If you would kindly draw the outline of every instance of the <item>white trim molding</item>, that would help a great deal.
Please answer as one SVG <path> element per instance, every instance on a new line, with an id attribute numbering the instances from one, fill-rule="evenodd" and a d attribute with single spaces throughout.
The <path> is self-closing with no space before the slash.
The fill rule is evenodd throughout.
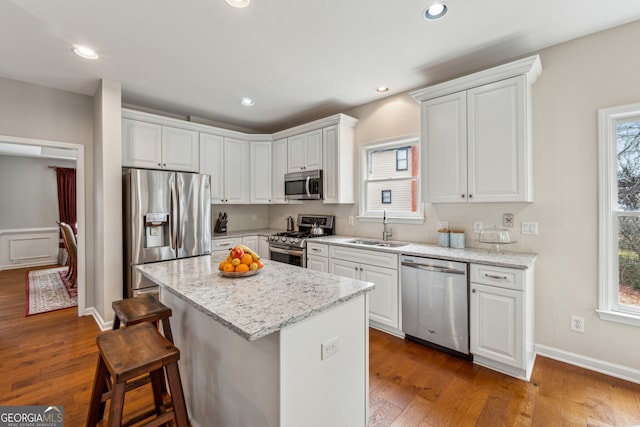
<path id="1" fill-rule="evenodd" d="M 583 368 L 628 381 L 640 384 L 640 370 L 635 369 L 573 353 L 539 344 L 536 344 L 536 351 L 538 355 L 546 357 Z"/>

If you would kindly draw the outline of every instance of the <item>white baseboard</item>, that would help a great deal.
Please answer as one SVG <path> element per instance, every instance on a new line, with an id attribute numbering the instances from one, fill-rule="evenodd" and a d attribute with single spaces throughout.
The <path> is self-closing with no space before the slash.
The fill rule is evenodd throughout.
<path id="1" fill-rule="evenodd" d="M 543 345 L 536 344 L 536 351 L 538 355 L 546 357 L 580 367 L 621 379 L 640 384 L 640 370 L 635 369 L 620 365 L 588 357 Z"/>
<path id="2" fill-rule="evenodd" d="M 104 321 L 98 312 L 94 307 L 90 307 L 85 309 L 85 315 L 91 315 L 94 319 L 101 330 L 102 331 L 104 331 L 111 330 L 113 326 L 113 321 Z"/>

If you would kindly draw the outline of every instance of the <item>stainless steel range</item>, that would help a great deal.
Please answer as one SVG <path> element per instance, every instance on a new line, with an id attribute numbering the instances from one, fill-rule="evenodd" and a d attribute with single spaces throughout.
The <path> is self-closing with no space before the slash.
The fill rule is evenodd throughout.
<path id="1" fill-rule="evenodd" d="M 289 231 L 273 234 L 268 237 L 270 250 L 270 259 L 273 260 L 302 267 L 306 267 L 306 240 L 316 237 L 335 234 L 335 215 L 321 215 L 299 214 L 297 218 L 297 223 L 298 231 Z"/>

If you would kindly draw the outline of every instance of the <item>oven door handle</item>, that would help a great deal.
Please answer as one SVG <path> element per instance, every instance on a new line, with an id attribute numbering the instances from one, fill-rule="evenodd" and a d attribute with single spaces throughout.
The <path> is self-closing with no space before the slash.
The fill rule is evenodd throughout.
<path id="1" fill-rule="evenodd" d="M 303 251 L 299 251 L 287 250 L 271 247 L 270 246 L 270 251 L 276 253 L 284 254 L 286 255 L 290 255 L 303 256 Z"/>

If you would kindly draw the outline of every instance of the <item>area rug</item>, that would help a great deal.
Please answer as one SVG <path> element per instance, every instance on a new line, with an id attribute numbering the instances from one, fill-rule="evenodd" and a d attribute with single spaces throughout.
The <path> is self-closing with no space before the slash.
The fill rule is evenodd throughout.
<path id="1" fill-rule="evenodd" d="M 60 267 L 56 268 L 39 270 L 33 270 L 28 272 L 27 288 L 27 316 L 77 306 L 77 287 L 71 287 L 64 277 L 67 271 L 68 267 Z"/>

